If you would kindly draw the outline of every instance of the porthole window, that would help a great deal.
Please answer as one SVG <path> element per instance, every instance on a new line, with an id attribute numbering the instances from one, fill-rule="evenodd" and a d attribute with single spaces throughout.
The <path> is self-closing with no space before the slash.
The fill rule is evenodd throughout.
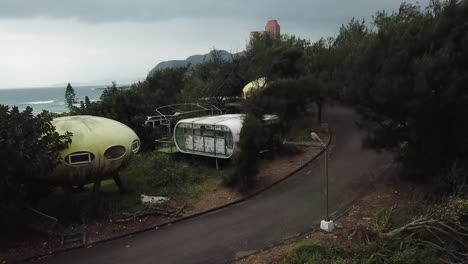
<path id="1" fill-rule="evenodd" d="M 124 156 L 126 151 L 125 147 L 121 146 L 114 146 L 109 148 L 104 152 L 104 156 L 108 159 L 109 159 L 113 160 L 118 159 Z"/>
<path id="2" fill-rule="evenodd" d="M 139 140 L 135 140 L 133 141 L 131 146 L 132 150 L 133 153 L 137 153 L 139 149 L 140 145 L 140 144 Z"/>
<path id="3" fill-rule="evenodd" d="M 89 163 L 94 160 L 95 157 L 93 153 L 89 152 L 74 152 L 76 153 L 72 153 L 65 157 L 64 161 L 68 164 L 71 165 L 83 165 Z"/>

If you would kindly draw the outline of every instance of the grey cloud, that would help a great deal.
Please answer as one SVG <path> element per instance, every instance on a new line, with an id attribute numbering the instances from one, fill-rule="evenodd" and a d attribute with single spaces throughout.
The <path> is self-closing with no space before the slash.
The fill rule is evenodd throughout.
<path id="1" fill-rule="evenodd" d="M 90 23 L 115 22 L 129 21 L 134 22 L 161 21 L 179 18 L 194 18 L 201 19 L 230 17 L 228 18 L 246 19 L 259 18 L 263 20 L 274 18 L 280 20 L 293 20 L 302 25 L 309 23 L 322 25 L 341 23 L 348 20 L 352 17 L 369 17 L 379 9 L 394 10 L 400 5 L 399 1 L 391 0 L 293 0 L 288 1 L 280 0 L 232 0 L 228 1 L 216 0 L 198 0 L 194 1 L 172 0 L 163 1 L 151 0 L 26 0 L 0 0 L 0 18 L 22 18 L 45 17 L 55 19 L 73 18 Z"/>

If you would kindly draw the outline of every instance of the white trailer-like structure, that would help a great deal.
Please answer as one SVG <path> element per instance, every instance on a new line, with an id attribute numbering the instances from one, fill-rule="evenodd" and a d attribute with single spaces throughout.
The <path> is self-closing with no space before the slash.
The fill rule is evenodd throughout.
<path id="1" fill-rule="evenodd" d="M 220 158 L 227 159 L 231 157 L 235 151 L 236 145 L 239 141 L 240 131 L 242 130 L 244 114 L 226 114 L 224 115 L 199 117 L 179 120 L 174 128 L 174 141 L 177 148 L 180 152 L 185 153 Z M 274 115 L 265 115 L 263 120 L 269 123 L 274 123 L 279 119 Z"/>
<path id="2" fill-rule="evenodd" d="M 152 127 L 158 130 L 159 137 L 155 140 L 156 146 L 155 150 L 159 152 L 168 153 L 173 153 L 177 152 L 177 148 L 174 145 L 173 129 L 175 124 L 180 120 L 186 118 L 211 115 L 218 115 L 223 114 L 221 110 L 215 106 L 210 104 L 190 103 L 186 103 L 184 104 L 178 104 L 168 105 L 156 108 L 155 111 L 156 115 L 148 116 L 145 125 Z"/>

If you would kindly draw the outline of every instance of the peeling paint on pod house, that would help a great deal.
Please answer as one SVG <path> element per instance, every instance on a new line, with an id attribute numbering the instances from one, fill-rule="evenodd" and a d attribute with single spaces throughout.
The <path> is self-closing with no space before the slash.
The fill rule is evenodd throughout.
<path id="1" fill-rule="evenodd" d="M 56 185 L 61 185 L 80 186 L 90 183 L 98 183 L 102 180 L 114 177 L 118 177 L 118 169 L 130 161 L 132 156 L 138 152 L 140 147 L 140 139 L 132 129 L 125 125 L 117 121 L 101 117 L 82 115 L 55 118 L 52 122 L 59 134 L 63 134 L 68 131 L 72 133 L 72 143 L 65 149 L 60 152 L 61 160 L 57 167 L 47 176 L 41 180 Z M 116 181 L 120 188 L 120 181 L 118 178 Z"/>

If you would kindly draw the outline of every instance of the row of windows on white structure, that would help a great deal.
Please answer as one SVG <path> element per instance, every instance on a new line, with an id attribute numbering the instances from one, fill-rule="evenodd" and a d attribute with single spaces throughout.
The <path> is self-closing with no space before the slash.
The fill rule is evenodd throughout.
<path id="1" fill-rule="evenodd" d="M 179 123 L 176 128 L 175 133 L 175 139 L 178 147 L 182 152 L 195 153 L 204 153 L 211 156 L 229 157 L 232 154 L 234 145 L 233 136 L 230 129 L 223 125 L 209 125 L 186 123 Z"/>
<path id="2" fill-rule="evenodd" d="M 81 151 L 79 152 L 75 152 L 70 154 L 66 156 L 64 160 L 66 164 L 71 165 L 83 165 L 89 163 L 95 159 L 95 155 L 93 153 L 85 151 Z M 125 155 L 126 150 L 124 146 L 119 145 L 117 146 L 113 146 L 107 149 L 104 153 L 104 157 L 110 160 L 117 160 L 121 158 Z M 137 139 L 131 143 L 131 149 L 133 153 L 137 153 L 140 147 L 140 143 Z"/>

